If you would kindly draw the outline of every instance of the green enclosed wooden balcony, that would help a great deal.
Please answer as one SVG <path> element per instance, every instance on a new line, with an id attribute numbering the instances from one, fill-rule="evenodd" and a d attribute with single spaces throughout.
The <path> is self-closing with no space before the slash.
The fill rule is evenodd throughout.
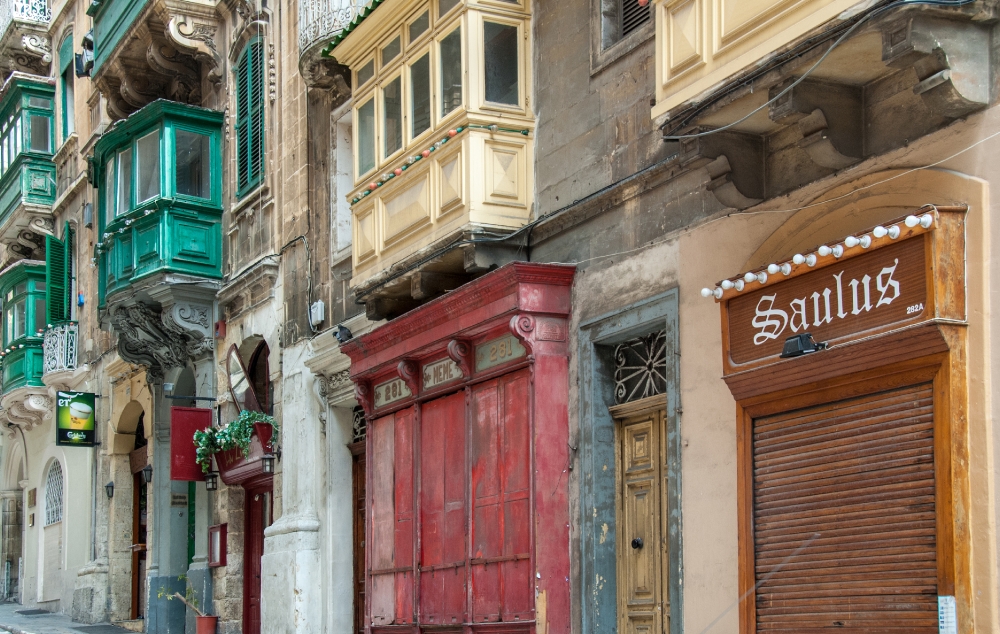
<path id="1" fill-rule="evenodd" d="M 198 278 L 221 279 L 222 239 L 222 112 L 161 100 L 145 107 L 111 128 L 96 144 L 90 170 L 93 183 L 98 189 L 99 242 L 95 248 L 99 271 L 99 304 L 104 307 L 108 299 L 140 282 L 161 274 L 174 273 Z"/>
<path id="2" fill-rule="evenodd" d="M 0 241 L 10 245 L 24 229 L 41 235 L 53 228 L 52 208 L 56 195 L 56 169 L 53 159 L 53 123 L 54 87 L 51 81 L 45 78 L 13 73 L 0 91 Z"/>
<path id="3" fill-rule="evenodd" d="M 42 377 L 44 370 L 43 340 L 46 328 L 46 271 L 44 262 L 31 260 L 21 260 L 0 272 L 0 312 L 3 321 L 0 325 L 0 336 L 3 346 L 0 350 L 0 363 L 4 406 L 8 408 L 11 397 L 20 400 L 18 393 L 22 388 L 43 387 Z"/>

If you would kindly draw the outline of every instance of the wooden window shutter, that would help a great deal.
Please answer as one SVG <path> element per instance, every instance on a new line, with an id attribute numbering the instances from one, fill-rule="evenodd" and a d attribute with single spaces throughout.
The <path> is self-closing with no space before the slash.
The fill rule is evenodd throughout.
<path id="1" fill-rule="evenodd" d="M 620 0 L 621 5 L 620 10 L 620 38 L 623 39 L 646 23 L 650 21 L 651 17 L 651 4 L 640 5 L 638 0 Z"/>
<path id="2" fill-rule="evenodd" d="M 63 242 L 65 250 L 64 279 L 64 299 L 65 297 L 64 309 L 65 319 L 69 320 L 72 316 L 73 291 L 74 287 L 73 281 L 74 277 L 74 255 L 75 233 L 69 222 L 65 222 L 63 237 Z"/>
<path id="3" fill-rule="evenodd" d="M 237 192 L 240 196 L 259 183 L 263 173 L 264 97 L 264 69 L 263 42 L 258 39 L 249 43 L 243 52 L 236 69 L 237 116 L 236 120 L 237 158 Z"/>
<path id="4" fill-rule="evenodd" d="M 755 551 L 756 631 L 806 631 L 839 627 L 842 631 L 937 632 L 937 579 L 933 407 L 933 388 L 927 383 L 755 419 L 753 423 L 753 539 Z"/>
<path id="5" fill-rule="evenodd" d="M 69 290 L 67 286 L 68 270 L 66 245 L 61 241 L 51 236 L 46 236 L 46 291 L 47 295 L 46 310 L 46 323 L 51 324 L 68 320 L 69 316 L 67 311 Z"/>

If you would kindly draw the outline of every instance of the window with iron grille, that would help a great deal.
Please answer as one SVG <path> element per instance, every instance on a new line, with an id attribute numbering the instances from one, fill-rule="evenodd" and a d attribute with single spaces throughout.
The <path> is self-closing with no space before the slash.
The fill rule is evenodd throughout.
<path id="1" fill-rule="evenodd" d="M 236 105 L 237 196 L 241 197 L 260 184 L 264 171 L 264 42 L 260 37 L 250 40 L 242 52 L 235 67 Z"/>
<path id="2" fill-rule="evenodd" d="M 61 521 L 63 514 L 63 480 L 62 471 L 60 463 L 56 460 L 51 466 L 48 472 L 46 483 L 45 498 L 45 526 L 53 524 Z"/>
<path id="3" fill-rule="evenodd" d="M 659 331 L 647 335 L 626 341 L 616 346 L 614 353 L 615 367 L 615 404 L 621 404 L 634 401 L 664 393 L 666 389 L 666 331 Z"/>

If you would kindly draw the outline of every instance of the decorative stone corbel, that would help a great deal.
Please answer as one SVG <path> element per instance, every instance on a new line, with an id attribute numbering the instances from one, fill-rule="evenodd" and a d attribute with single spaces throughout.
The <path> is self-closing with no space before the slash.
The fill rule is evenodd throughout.
<path id="1" fill-rule="evenodd" d="M 919 14 L 906 14 L 899 19 L 885 24 L 882 29 L 883 61 L 895 68 L 912 67 L 919 81 L 912 91 L 920 96 L 934 113 L 949 118 L 959 118 L 989 105 L 991 80 L 991 31 L 989 26 L 965 20 L 953 20 Z"/>
<path id="2" fill-rule="evenodd" d="M 191 55 L 200 62 L 207 66 L 209 82 L 218 85 L 222 80 L 222 58 L 217 50 L 214 37 L 217 31 L 217 26 L 202 20 L 198 20 L 191 16 L 185 15 L 172 15 L 165 29 L 165 33 L 170 42 L 182 51 Z"/>
<path id="3" fill-rule="evenodd" d="M 762 198 L 751 198 L 740 192 L 732 178 L 732 168 L 726 155 L 721 155 L 706 165 L 706 169 L 710 179 L 706 189 L 712 192 L 720 203 L 729 208 L 744 209 L 752 206 L 760 202 Z"/>
<path id="4" fill-rule="evenodd" d="M 817 108 L 810 114 L 801 119 L 798 124 L 803 136 L 798 145 L 808 153 L 811 160 L 820 166 L 838 170 L 843 169 L 859 161 L 859 157 L 848 156 L 838 151 L 833 142 L 829 133 L 829 125 L 823 111 Z"/>
<path id="5" fill-rule="evenodd" d="M 373 411 L 373 393 L 369 382 L 365 380 L 359 380 L 355 382 L 355 396 L 357 401 L 364 411 L 366 417 L 371 418 Z"/>
<path id="6" fill-rule="evenodd" d="M 26 431 L 41 424 L 43 420 L 52 416 L 53 400 L 48 396 L 46 388 L 29 388 L 25 389 L 19 389 L 5 395 L 2 402 L 8 418 L 11 422 L 22 427 Z"/>
<path id="7" fill-rule="evenodd" d="M 40 35 L 32 34 L 32 35 L 22 35 L 22 47 L 25 52 L 41 60 L 44 65 L 48 65 L 52 62 L 51 46 L 47 37 Z"/>
<path id="8" fill-rule="evenodd" d="M 783 125 L 797 124 L 803 137 L 798 143 L 814 163 L 825 168 L 839 170 L 860 161 L 862 152 L 861 144 L 862 98 L 861 91 L 856 87 L 816 80 L 807 80 L 794 84 L 798 79 L 791 77 L 769 89 L 769 98 L 776 99 L 769 108 L 769 118 L 776 123 Z"/>

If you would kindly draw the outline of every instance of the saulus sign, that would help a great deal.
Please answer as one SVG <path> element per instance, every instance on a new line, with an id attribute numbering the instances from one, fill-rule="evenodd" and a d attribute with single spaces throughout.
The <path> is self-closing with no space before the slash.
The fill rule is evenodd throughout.
<path id="1" fill-rule="evenodd" d="M 830 264 L 783 282 L 780 275 L 771 276 L 772 283 L 734 298 L 727 304 L 731 363 L 740 364 L 779 355 L 787 337 L 806 332 L 812 333 L 817 341 L 834 342 L 890 325 L 925 319 L 927 294 L 925 244 L 921 237 L 902 241 L 843 261 L 833 260 Z"/>

